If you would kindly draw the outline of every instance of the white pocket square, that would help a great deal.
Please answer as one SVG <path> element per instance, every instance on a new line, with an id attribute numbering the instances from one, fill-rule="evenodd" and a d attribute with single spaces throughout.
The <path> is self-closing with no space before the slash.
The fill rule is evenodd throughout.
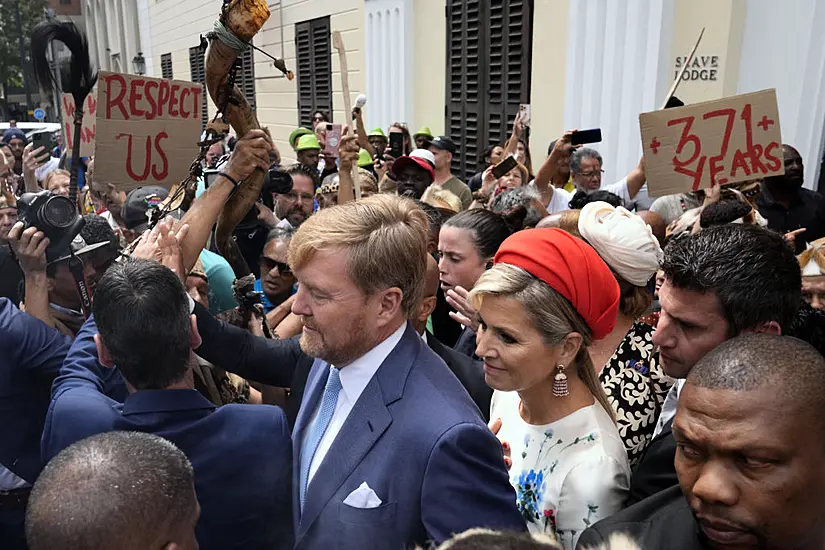
<path id="1" fill-rule="evenodd" d="M 343 503 L 354 508 L 365 509 L 377 508 L 382 504 L 381 500 L 373 490 L 369 486 L 365 481 L 359 487 L 347 496 Z"/>

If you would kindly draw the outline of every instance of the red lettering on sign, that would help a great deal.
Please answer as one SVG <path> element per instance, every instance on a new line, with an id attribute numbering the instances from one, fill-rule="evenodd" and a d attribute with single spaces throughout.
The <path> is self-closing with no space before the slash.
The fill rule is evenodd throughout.
<path id="1" fill-rule="evenodd" d="M 780 159 L 780 157 L 773 154 L 772 152 L 777 149 L 781 149 L 780 143 L 775 142 L 771 142 L 765 149 L 764 154 L 767 161 L 767 167 L 771 172 L 775 172 L 779 171 L 782 166 L 784 158 Z"/>
<path id="2" fill-rule="evenodd" d="M 703 114 L 703 120 L 724 116 L 727 117 L 727 121 L 719 154 L 710 158 L 710 177 L 712 185 L 717 184 L 721 185 L 727 182 L 727 178 L 716 179 L 718 175 L 724 172 L 724 168 L 720 163 L 724 160 L 727 155 L 728 150 L 736 113 L 736 109 L 721 109 L 719 110 L 710 112 Z"/>
<path id="3" fill-rule="evenodd" d="M 674 155 L 672 160 L 675 172 L 690 176 L 694 179 L 693 189 L 696 190 L 700 187 L 704 166 L 707 156 L 700 157 L 696 171 L 691 171 L 687 167 L 699 158 L 701 151 L 701 143 L 697 135 L 689 133 L 696 118 L 694 116 L 670 120 L 667 126 L 674 126 L 680 124 L 685 124 Z M 691 144 L 694 148 L 693 155 L 688 159 L 683 161 L 678 158 L 687 144 Z"/>
<path id="4" fill-rule="evenodd" d="M 178 99 L 177 94 L 180 88 L 180 84 L 172 84 L 171 89 L 171 95 L 169 103 L 169 109 L 168 111 L 171 116 L 178 117 L 179 113 L 177 109 L 178 105 Z"/>
<path id="5" fill-rule="evenodd" d="M 650 148 L 654 154 L 658 154 L 658 150 L 661 145 L 657 138 L 654 137 L 650 144 Z"/>
<path id="6" fill-rule="evenodd" d="M 162 168 L 159 170 L 153 166 L 152 173 L 156 180 L 164 180 L 168 175 L 169 169 L 168 160 L 160 143 L 162 139 L 168 139 L 168 134 L 164 131 L 163 131 L 157 135 L 155 139 L 155 147 L 162 161 Z"/>
<path id="7" fill-rule="evenodd" d="M 93 115 L 97 114 L 96 113 L 97 107 L 97 102 L 98 104 L 96 97 L 89 95 L 87 98 L 86 103 L 88 103 L 88 114 Z"/>
<path id="8" fill-rule="evenodd" d="M 126 171 L 130 178 L 135 181 L 140 182 L 146 181 L 151 173 L 155 179 L 160 180 L 167 178 L 169 171 L 169 167 L 168 158 L 162 147 L 161 141 L 169 137 L 167 132 L 163 131 L 153 138 L 150 136 L 146 136 L 145 145 L 145 158 L 143 172 L 139 174 L 134 170 L 133 163 L 133 137 L 131 134 L 121 133 L 115 136 L 116 139 L 127 138 L 127 146 Z M 156 151 L 160 158 L 160 167 L 153 162 L 153 143 Z"/>
<path id="9" fill-rule="evenodd" d="M 737 172 L 740 168 L 743 170 L 746 176 L 750 176 L 751 172 L 746 161 L 746 158 L 743 152 L 738 149 L 734 154 L 731 170 L 730 177 L 736 177 Z"/>
<path id="10" fill-rule="evenodd" d="M 118 107 L 120 110 L 124 120 L 129 120 L 129 115 L 124 105 L 124 97 L 126 93 L 126 82 L 122 75 L 116 74 L 111 74 L 106 79 L 106 118 L 111 120 L 114 107 Z M 115 82 L 119 85 L 118 89 L 118 93 L 114 98 L 112 93 L 113 85 Z"/>
<path id="11" fill-rule="evenodd" d="M 189 112 L 184 110 L 186 102 L 186 97 L 191 94 L 191 90 L 188 88 L 183 88 L 181 92 L 180 99 L 180 116 L 183 118 L 189 118 Z"/>
<path id="12" fill-rule="evenodd" d="M 135 117 L 145 117 L 145 112 L 138 107 L 137 103 L 143 98 L 142 89 L 146 83 L 141 79 L 133 79 L 130 84 L 129 100 L 129 104 L 131 115 Z"/>
<path id="13" fill-rule="evenodd" d="M 158 104 L 156 95 L 153 95 L 152 91 L 159 89 L 159 84 L 157 81 L 151 80 L 146 83 L 145 90 L 145 97 L 149 106 L 149 110 L 146 111 L 146 120 L 153 120 L 158 114 Z"/>
<path id="14" fill-rule="evenodd" d="M 767 115 L 764 115 L 760 122 L 756 125 L 762 127 L 764 131 L 768 131 L 771 125 L 775 124 L 775 121 L 769 119 Z"/>
<path id="15" fill-rule="evenodd" d="M 164 105 L 169 101 L 170 89 L 170 83 L 166 80 L 162 80 L 159 85 L 158 107 L 157 114 L 158 117 L 162 117 L 164 112 Z"/>
<path id="16" fill-rule="evenodd" d="M 134 171 L 132 164 L 132 159 L 133 153 L 132 149 L 133 141 L 133 136 L 130 134 L 121 133 L 114 136 L 118 140 L 124 137 L 128 138 L 127 147 L 126 171 L 132 180 L 141 182 L 146 180 L 148 177 L 150 169 L 151 151 L 151 138 L 147 135 L 146 142 L 145 161 L 143 173 L 139 175 Z"/>
<path id="17" fill-rule="evenodd" d="M 199 86 L 192 89 L 193 94 L 194 106 L 192 114 L 192 118 L 199 118 L 201 111 L 201 98 L 203 89 Z"/>

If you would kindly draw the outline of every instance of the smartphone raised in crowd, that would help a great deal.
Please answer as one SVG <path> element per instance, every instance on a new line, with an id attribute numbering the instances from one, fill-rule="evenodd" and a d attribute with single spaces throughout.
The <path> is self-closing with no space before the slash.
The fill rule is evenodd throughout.
<path id="1" fill-rule="evenodd" d="M 531 125 L 531 104 L 520 104 L 519 109 L 521 116 L 521 121 L 524 126 L 529 128 Z"/>
<path id="2" fill-rule="evenodd" d="M 403 133 L 399 132 L 393 132 L 389 134 L 390 155 L 395 159 L 397 159 L 403 156 L 403 149 L 404 137 Z"/>
<path id="3" fill-rule="evenodd" d="M 40 147 L 44 147 L 44 153 L 50 153 L 52 148 L 53 148 L 51 134 L 48 132 L 40 132 L 35 134 L 31 137 L 32 145 L 32 151 L 36 151 Z"/>
<path id="4" fill-rule="evenodd" d="M 509 156 L 499 163 L 492 169 L 492 173 L 495 178 L 501 178 L 510 171 L 518 165 L 517 161 L 514 156 Z"/>
<path id="5" fill-rule="evenodd" d="M 339 156 L 338 149 L 342 135 L 342 124 L 327 124 L 326 138 L 325 147 L 323 151 L 324 155 L 336 158 Z"/>
<path id="6" fill-rule="evenodd" d="M 585 144 L 602 142 L 602 137 L 601 130 L 598 128 L 594 129 L 584 130 L 574 132 L 571 137 L 571 145 L 575 146 Z"/>

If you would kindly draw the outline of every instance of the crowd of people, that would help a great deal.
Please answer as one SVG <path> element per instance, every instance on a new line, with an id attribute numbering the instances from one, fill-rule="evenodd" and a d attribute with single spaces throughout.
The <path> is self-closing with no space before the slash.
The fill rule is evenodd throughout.
<path id="1" fill-rule="evenodd" d="M 314 112 L 312 128 L 297 128 L 287 137 L 293 152 L 277 151 L 268 132 L 256 130 L 209 145 L 193 202 L 173 207 L 165 187 L 143 187 L 126 192 L 95 175 L 94 158 L 82 158 L 76 206 L 85 223 L 70 241 L 61 242 L 25 210 L 31 193 L 70 196 L 69 157 L 30 146 L 26 134 L 13 128 L 3 135 L 0 167 L 0 547 L 11 549 L 61 549 L 470 548 L 817 549 L 825 548 L 825 415 L 820 401 L 825 381 L 825 200 L 803 186 L 803 162 L 795 148 L 784 145 L 784 176 L 651 199 L 643 158 L 620 182 L 602 182 L 604 159 L 594 148 L 573 145 L 573 129 L 552 142 L 534 171 L 527 127 L 519 115 L 509 140 L 485 150 L 477 174 L 455 174 L 453 160 L 463 145 L 424 126 L 413 135 L 402 122 L 367 132 L 360 108 L 336 147 L 326 147 L 333 128 L 328 113 Z M 221 251 L 214 227 L 229 196 L 255 173 L 275 169 L 290 186 L 264 190 L 234 231 L 234 242 L 253 276 L 246 282 Z"/>

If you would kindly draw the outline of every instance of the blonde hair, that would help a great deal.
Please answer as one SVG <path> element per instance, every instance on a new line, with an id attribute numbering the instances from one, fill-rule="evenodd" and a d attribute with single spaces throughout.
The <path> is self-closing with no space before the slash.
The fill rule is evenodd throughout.
<path id="1" fill-rule="evenodd" d="M 71 176 L 69 172 L 65 170 L 61 169 L 55 169 L 49 173 L 43 181 L 43 188 L 48 190 L 51 184 L 52 180 L 58 177 L 63 177 L 70 178 Z"/>
<path id="2" fill-rule="evenodd" d="M 361 187 L 362 192 L 367 191 L 365 192 L 378 193 L 378 183 L 376 177 L 368 170 L 364 168 L 358 167 L 359 178 L 359 182 Z"/>
<path id="3" fill-rule="evenodd" d="M 462 208 L 461 200 L 455 194 L 448 190 L 437 184 L 432 184 L 427 188 L 422 196 L 421 201 L 430 205 L 436 208 L 446 208 L 456 213 L 461 212 Z"/>
<path id="4" fill-rule="evenodd" d="M 358 201 L 349 202 L 319 211 L 305 221 L 293 236 L 288 253 L 289 264 L 296 270 L 306 265 L 317 251 L 339 248 L 347 249 L 348 255 L 347 273 L 352 280 L 367 296 L 388 288 L 397 287 L 403 292 L 402 309 L 405 315 L 409 315 L 417 305 L 423 294 L 426 268 L 428 224 L 426 214 L 411 200 L 397 196 L 375 195 Z"/>
<path id="5" fill-rule="evenodd" d="M 548 346 L 554 347 L 559 345 L 567 335 L 575 332 L 582 336 L 582 343 L 572 365 L 580 378 L 606 412 L 615 420 L 615 414 L 599 381 L 587 347 L 592 344 L 592 331 L 568 300 L 544 282 L 533 276 L 522 268 L 507 264 L 496 264 L 481 276 L 470 294 L 470 299 L 476 310 L 480 310 L 483 299 L 486 295 L 512 298 L 521 304 Z"/>

